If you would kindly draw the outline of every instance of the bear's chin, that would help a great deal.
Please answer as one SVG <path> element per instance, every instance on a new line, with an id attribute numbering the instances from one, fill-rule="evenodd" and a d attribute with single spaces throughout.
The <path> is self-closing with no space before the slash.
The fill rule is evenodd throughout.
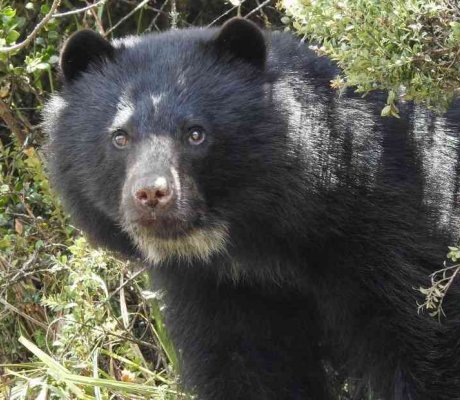
<path id="1" fill-rule="evenodd" d="M 130 229 L 137 232 L 140 229 L 146 231 L 144 234 L 155 238 L 169 240 L 176 240 L 188 235 L 196 229 L 199 221 L 192 221 L 188 222 L 174 217 L 154 217 L 142 218 L 130 223 L 133 227 Z"/>
<path id="2" fill-rule="evenodd" d="M 213 255 L 226 253 L 228 238 L 228 229 L 227 225 L 222 223 L 211 227 L 201 228 L 189 228 L 185 230 L 178 231 L 173 234 L 159 234 L 153 230 L 148 226 L 136 224 L 131 224 L 124 229 L 133 240 L 140 251 L 149 262 L 155 264 L 171 261 L 192 262 L 197 261 L 208 262 Z"/>

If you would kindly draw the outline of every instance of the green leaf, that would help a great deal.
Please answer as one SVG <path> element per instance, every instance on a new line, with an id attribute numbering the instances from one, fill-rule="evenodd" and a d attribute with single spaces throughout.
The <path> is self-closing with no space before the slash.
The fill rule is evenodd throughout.
<path id="1" fill-rule="evenodd" d="M 1 10 L 0 14 L 3 16 L 10 18 L 14 17 L 16 14 L 16 10 L 9 6 L 7 7 L 6 7 L 2 10 Z"/>
<path id="2" fill-rule="evenodd" d="M 385 116 L 390 116 L 392 109 L 391 111 L 391 107 L 390 105 L 386 105 L 382 110 L 381 112 L 381 116 L 387 117 Z"/>
<path id="3" fill-rule="evenodd" d="M 54 31 L 49 31 L 48 34 L 48 38 L 51 39 L 57 39 L 59 36 L 58 32 Z"/>
<path id="4" fill-rule="evenodd" d="M 11 247 L 11 241 L 8 236 L 6 236 L 1 239 L 0 240 L 0 249 L 5 250 Z"/>
<path id="5" fill-rule="evenodd" d="M 40 12 L 43 14 L 47 14 L 50 10 L 50 6 L 47 4 L 43 4 L 40 8 Z"/>
<path id="6" fill-rule="evenodd" d="M 6 38 L 6 42 L 9 44 L 14 44 L 19 37 L 20 35 L 20 33 L 15 30 L 11 30 L 8 34 Z"/>

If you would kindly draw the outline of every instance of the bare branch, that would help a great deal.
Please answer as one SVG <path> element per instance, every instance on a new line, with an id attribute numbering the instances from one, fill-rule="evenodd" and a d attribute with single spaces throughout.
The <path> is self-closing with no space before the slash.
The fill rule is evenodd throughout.
<path id="1" fill-rule="evenodd" d="M 167 14 L 167 13 L 163 11 L 163 10 L 167 4 L 168 4 L 169 0 L 165 0 L 165 1 L 157 12 L 157 13 L 151 22 L 146 30 L 147 32 L 152 30 L 152 29 L 155 25 L 155 27 L 159 32 L 159 29 L 156 23 L 157 20 L 161 13 L 162 14 Z"/>
<path id="2" fill-rule="evenodd" d="M 162 5 L 160 8 L 156 8 L 149 5 L 146 5 L 146 9 L 147 9 L 154 12 L 163 14 L 164 15 L 168 15 L 168 13 L 163 11 L 163 10 L 165 6 L 168 2 L 168 0 L 166 0 Z M 123 2 L 132 6 L 136 5 L 137 1 L 135 0 L 122 0 Z"/>
<path id="3" fill-rule="evenodd" d="M 207 27 L 211 27 L 212 26 L 221 19 L 225 16 L 232 12 L 233 11 L 241 6 L 246 0 L 242 0 L 238 5 L 234 6 L 222 14 L 211 22 Z"/>
<path id="4" fill-rule="evenodd" d="M 106 36 L 108 35 L 129 18 L 150 1 L 148 0 L 144 0 L 140 3 L 132 10 L 122 18 L 113 26 L 108 30 L 106 31 L 104 36 Z"/>
<path id="5" fill-rule="evenodd" d="M 113 291 L 110 295 L 107 300 L 111 299 L 115 294 L 116 294 L 123 288 L 130 283 L 135 279 L 141 274 L 145 272 L 147 269 L 146 265 L 139 270 L 137 271 L 130 277 L 121 285 Z"/>
<path id="6" fill-rule="evenodd" d="M 267 5 L 271 2 L 273 1 L 271 0 L 267 0 L 260 4 L 255 8 L 243 17 L 246 18 L 257 12 L 257 11 L 261 9 Z"/>
<path id="7" fill-rule="evenodd" d="M 19 315 L 28 320 L 44 329 L 47 329 L 47 325 L 40 321 L 39 321 L 23 312 L 19 309 L 8 302 L 4 299 L 0 297 L 0 303 L 4 305 L 7 309 Z"/>
<path id="8" fill-rule="evenodd" d="M 32 32 L 28 35 L 24 41 L 8 47 L 0 47 L 0 53 L 5 53 L 20 49 L 27 46 L 35 37 L 38 33 L 47 23 L 53 16 L 54 13 L 60 4 L 62 0 L 54 0 L 51 6 L 50 10 L 45 16 L 35 27 Z"/>
<path id="9" fill-rule="evenodd" d="M 76 14 L 84 12 L 93 8 L 95 8 L 106 3 L 107 0 L 100 0 L 96 2 L 96 3 L 88 5 L 88 6 L 74 10 L 60 13 L 56 13 L 52 15 L 52 18 L 58 18 Z"/>
<path id="10" fill-rule="evenodd" d="M 99 33 L 101 33 L 104 37 L 105 35 L 105 30 L 102 21 L 100 17 L 94 8 L 91 8 L 89 11 L 92 15 L 98 28 Z"/>

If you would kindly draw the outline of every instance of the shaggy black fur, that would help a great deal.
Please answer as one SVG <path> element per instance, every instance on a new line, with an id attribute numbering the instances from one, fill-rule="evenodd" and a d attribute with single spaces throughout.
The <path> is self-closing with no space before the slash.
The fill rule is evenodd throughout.
<path id="1" fill-rule="evenodd" d="M 411 104 L 402 104 L 402 119 L 380 118 L 385 96 L 378 94 L 364 98 L 348 93 L 340 97 L 329 86 L 338 71 L 328 59 L 320 58 L 289 34 L 262 32 L 248 22 L 236 19 L 219 29 L 190 29 L 122 39 L 111 44 L 86 31 L 70 38 L 62 54 L 63 88 L 47 105 L 44 122 L 50 137 L 50 166 L 53 182 L 77 224 L 97 243 L 132 257 L 145 257 L 151 264 L 152 284 L 164 293 L 167 326 L 182 358 L 182 382 L 202 400 L 324 400 L 333 398 L 325 369 L 346 370 L 349 377 L 366 388 L 369 384 L 382 400 L 460 399 L 460 300 L 458 284 L 451 287 L 444 306 L 448 317 L 441 322 L 417 313 L 417 301 L 423 300 L 416 288 L 429 285 L 429 274 L 442 266 L 448 245 L 456 241 L 459 224 L 458 200 L 460 163 L 459 135 L 460 107 L 453 108 L 441 118 Z M 156 187 L 159 176 L 175 194 L 165 208 L 143 207 L 135 197 L 141 187 Z M 126 135 L 129 144 L 122 148 L 114 146 L 113 135 Z M 201 144 L 193 144 L 191 133 L 198 130 L 206 135 Z"/>

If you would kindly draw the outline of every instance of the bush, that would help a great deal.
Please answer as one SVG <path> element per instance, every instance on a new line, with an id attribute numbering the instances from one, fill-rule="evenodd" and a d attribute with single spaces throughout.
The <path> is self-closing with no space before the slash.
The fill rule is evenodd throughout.
<path id="1" fill-rule="evenodd" d="M 344 72 L 331 85 L 341 89 L 354 85 L 359 93 L 378 89 L 389 91 L 388 104 L 381 114 L 398 116 L 394 98 L 413 100 L 440 111 L 444 111 L 460 88 L 460 64 L 457 59 L 460 49 L 460 8 L 456 1 L 444 0 L 431 1 L 419 0 L 409 0 L 405 2 L 361 0 L 282 0 L 282 4 L 290 17 L 284 22 L 291 22 L 296 30 L 317 45 L 315 49 L 336 61 Z"/>

